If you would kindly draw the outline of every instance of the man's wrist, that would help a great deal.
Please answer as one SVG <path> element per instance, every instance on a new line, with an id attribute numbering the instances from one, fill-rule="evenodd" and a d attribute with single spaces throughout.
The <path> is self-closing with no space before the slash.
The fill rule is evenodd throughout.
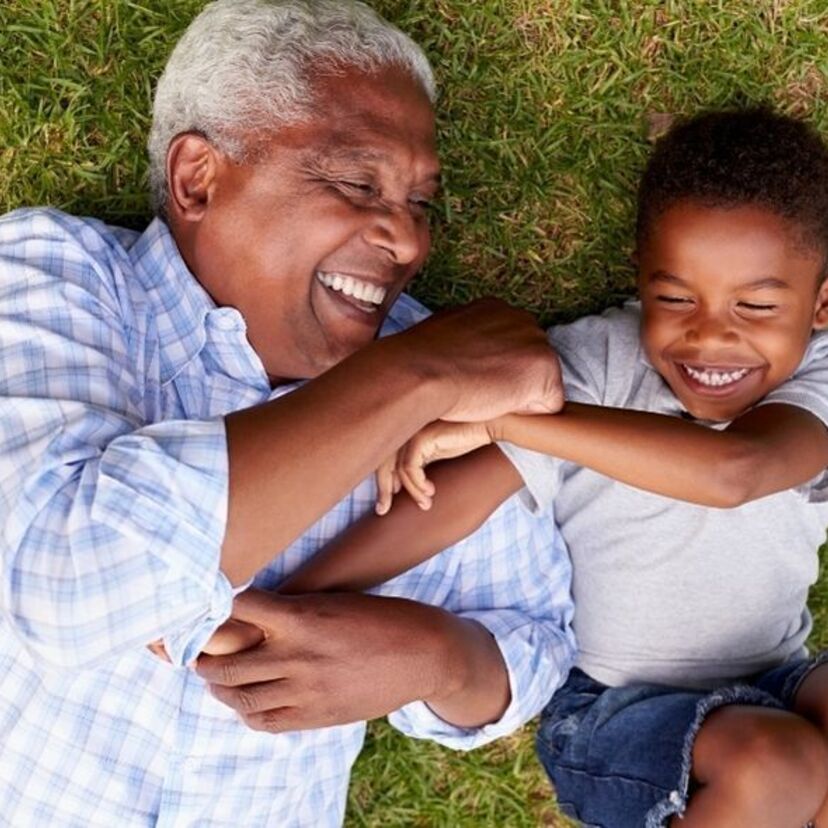
<path id="1" fill-rule="evenodd" d="M 446 619 L 444 640 L 438 649 L 441 666 L 434 671 L 437 681 L 434 691 L 423 700 L 434 712 L 446 721 L 461 727 L 478 727 L 498 720 L 506 710 L 511 699 L 508 672 L 497 642 L 488 630 L 478 622 L 445 613 Z"/>
<path id="2" fill-rule="evenodd" d="M 383 351 L 388 362 L 399 373 L 410 378 L 419 400 L 430 413 L 427 423 L 436 420 L 456 405 L 460 396 L 460 386 L 452 376 L 445 358 L 419 343 L 411 332 L 407 331 L 379 340 L 376 346 Z"/>

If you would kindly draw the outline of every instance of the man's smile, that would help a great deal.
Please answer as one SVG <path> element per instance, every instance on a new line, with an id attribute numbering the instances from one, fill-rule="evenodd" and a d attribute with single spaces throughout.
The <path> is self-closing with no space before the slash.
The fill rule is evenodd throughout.
<path id="1" fill-rule="evenodd" d="M 327 272 L 317 271 L 316 276 L 320 283 L 355 307 L 366 313 L 375 313 L 382 304 L 387 294 L 387 288 L 350 275 L 336 272 Z"/>
<path id="2" fill-rule="evenodd" d="M 336 314 L 375 331 L 384 316 L 389 304 L 393 301 L 397 293 L 394 283 L 387 280 L 383 282 L 335 270 L 326 271 L 316 270 L 314 282 L 325 298 L 325 302 Z"/>

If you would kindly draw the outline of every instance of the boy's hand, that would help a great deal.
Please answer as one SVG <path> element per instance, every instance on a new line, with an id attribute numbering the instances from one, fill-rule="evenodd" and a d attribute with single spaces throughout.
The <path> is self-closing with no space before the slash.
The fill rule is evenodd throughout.
<path id="1" fill-rule="evenodd" d="M 394 495 L 404 487 L 422 510 L 430 509 L 435 492 L 435 487 L 425 474 L 425 467 L 433 462 L 466 454 L 493 442 L 491 422 L 458 423 L 437 421 L 424 428 L 378 469 L 376 477 L 378 493 L 375 509 L 377 514 L 384 515 L 389 510 Z"/>

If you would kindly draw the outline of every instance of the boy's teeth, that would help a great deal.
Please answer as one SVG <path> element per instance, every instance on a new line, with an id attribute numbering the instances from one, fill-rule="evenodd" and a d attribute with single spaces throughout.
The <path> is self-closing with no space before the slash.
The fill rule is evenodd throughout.
<path id="1" fill-rule="evenodd" d="M 750 372 L 750 368 L 743 368 L 728 372 L 718 371 L 711 369 L 698 370 L 688 365 L 683 365 L 684 370 L 694 379 L 704 385 L 714 387 L 722 386 L 733 383 L 743 378 Z"/>
<path id="2" fill-rule="evenodd" d="M 324 273 L 318 272 L 317 277 L 323 285 L 346 296 L 350 296 L 360 301 L 379 306 L 384 300 L 387 292 L 385 288 L 345 275 L 334 273 Z"/>

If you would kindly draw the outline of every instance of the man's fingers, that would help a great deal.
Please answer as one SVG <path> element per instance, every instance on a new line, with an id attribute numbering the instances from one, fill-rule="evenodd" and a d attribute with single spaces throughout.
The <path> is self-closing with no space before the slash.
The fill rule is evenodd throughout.
<path id="1" fill-rule="evenodd" d="M 210 692 L 215 698 L 244 716 L 289 706 L 291 702 L 290 682 L 285 679 L 249 684 L 237 687 L 227 686 L 220 684 L 210 684 Z"/>
<path id="2" fill-rule="evenodd" d="M 201 651 L 206 654 L 217 656 L 229 654 L 249 649 L 262 641 L 264 637 L 263 631 L 257 626 L 231 618 L 219 627 Z"/>
<path id="3" fill-rule="evenodd" d="M 235 597 L 233 604 L 232 618 L 239 621 L 245 621 L 253 624 L 264 630 L 269 630 L 271 625 L 282 612 L 287 599 L 272 592 L 253 588 L 249 588 Z"/>
<path id="4" fill-rule="evenodd" d="M 227 687 L 234 687 L 284 678 L 279 672 L 278 658 L 271 644 L 265 649 L 261 646 L 239 653 L 222 656 L 203 655 L 198 658 L 195 669 L 196 673 L 211 685 L 221 685 Z"/>
<path id="5" fill-rule="evenodd" d="M 335 721 L 319 720 L 309 720 L 307 714 L 303 708 L 287 706 L 268 710 L 243 716 L 245 724 L 252 730 L 273 733 L 282 733 L 320 728 L 340 723 Z"/>

